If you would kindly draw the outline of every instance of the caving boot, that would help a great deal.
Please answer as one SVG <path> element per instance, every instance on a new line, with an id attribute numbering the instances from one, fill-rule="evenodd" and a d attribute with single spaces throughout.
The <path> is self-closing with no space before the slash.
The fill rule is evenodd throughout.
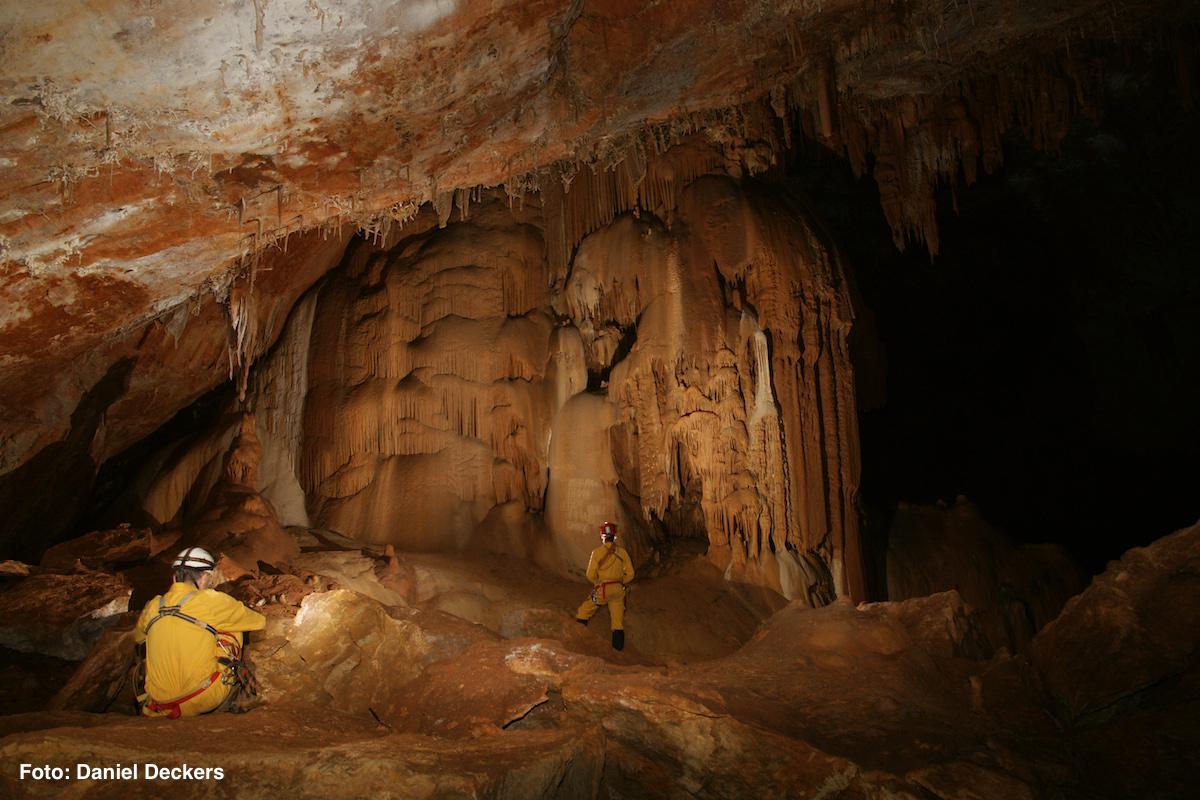
<path id="1" fill-rule="evenodd" d="M 612 648 L 618 651 L 623 650 L 624 644 L 624 630 L 612 630 Z"/>

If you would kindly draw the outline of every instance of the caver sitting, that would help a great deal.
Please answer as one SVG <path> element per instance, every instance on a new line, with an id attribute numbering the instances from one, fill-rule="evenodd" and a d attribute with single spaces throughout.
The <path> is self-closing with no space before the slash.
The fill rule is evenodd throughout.
<path id="1" fill-rule="evenodd" d="M 253 676 L 242 657 L 243 632 L 264 629 L 266 618 L 227 594 L 213 589 L 215 560 L 210 553 L 200 547 L 190 547 L 180 553 L 173 564 L 174 582 L 165 594 L 153 598 L 142 612 L 135 629 L 135 642 L 146 644 L 145 693 L 138 697 L 143 715 L 175 718 L 202 714 L 215 710 L 240 710 L 236 704 L 242 698 L 256 693 Z"/>

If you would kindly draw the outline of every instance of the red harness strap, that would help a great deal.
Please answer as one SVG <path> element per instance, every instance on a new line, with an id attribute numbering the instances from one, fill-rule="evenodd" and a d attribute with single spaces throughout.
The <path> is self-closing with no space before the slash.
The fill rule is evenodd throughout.
<path id="1" fill-rule="evenodd" d="M 602 601 L 606 601 L 606 589 L 607 585 L 622 584 L 618 579 L 613 581 L 608 581 L 602 582 L 596 586 L 599 590 L 599 596 Z"/>
<path id="2" fill-rule="evenodd" d="M 178 719 L 181 715 L 181 705 L 191 699 L 197 697 L 213 685 L 221 676 L 221 671 L 215 671 L 199 688 L 188 694 L 170 701 L 159 702 L 152 700 L 146 703 L 145 708 L 155 712 L 167 712 L 168 719 Z"/>

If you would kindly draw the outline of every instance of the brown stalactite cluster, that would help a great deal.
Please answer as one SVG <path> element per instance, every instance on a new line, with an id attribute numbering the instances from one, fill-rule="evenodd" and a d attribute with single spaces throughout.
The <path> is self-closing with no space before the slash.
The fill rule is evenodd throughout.
<path id="1" fill-rule="evenodd" d="M 760 173 L 784 150 L 812 140 L 843 154 L 875 179 L 898 245 L 921 240 L 938 250 L 934 189 L 996 166 L 1004 131 L 1021 126 L 1038 146 L 1054 146 L 1075 114 L 1094 113 L 1092 95 L 1104 78 L 1101 62 L 1141 48 L 1167 51 L 1185 107 L 1195 80 L 1194 9 L 1163 2 L 1028 4 L 903 2 L 672 3 L 555 2 L 440 5 L 434 10 L 397 5 L 380 12 L 377 31 L 346 27 L 348 8 L 332 0 L 289 18 L 282 6 L 264 4 L 254 23 L 202 2 L 172 14 L 117 2 L 100 18 L 89 8 L 51 18 L 37 6 L 14 13 L 0 77 L 0 176 L 0 271 L 0 374 L 12 389 L 0 397 L 0 473 L 11 471 L 66 433 L 72 405 L 116 360 L 137 353 L 159 361 L 158 329 L 169 323 L 176 343 L 186 310 L 206 305 L 211 293 L 225 306 L 232 372 L 241 378 L 275 337 L 248 319 L 277 315 L 237 272 L 281 250 L 354 226 L 383 238 L 429 201 L 444 224 L 454 210 L 465 215 L 484 187 L 502 186 L 513 197 L 541 189 L 551 269 L 561 269 L 582 237 L 626 210 L 669 214 L 677 189 L 722 161 L 729 174 Z M 153 422 L 136 419 L 145 403 L 122 404 L 108 415 L 113 427 L 151 429 L 180 405 L 156 401 Z M 186 367 L 196 387 L 212 386 L 216 374 L 199 355 Z M 95 37 L 93 59 L 81 67 L 73 43 L 82 25 Z M 690 133 L 709 139 L 714 149 L 667 157 Z M 92 66 L 112 58 L 128 67 L 111 75 Z"/>
<path id="2" fill-rule="evenodd" d="M 540 232 L 514 218 L 503 204 L 493 201 L 464 220 L 407 243 L 400 254 L 363 246 L 352 253 L 342 271 L 321 288 L 308 360 L 309 390 L 304 412 L 303 483 L 314 498 L 313 515 L 328 526 L 378 540 L 424 549 L 436 549 L 457 540 L 460 544 L 493 505 L 514 500 L 531 509 L 540 508 L 545 487 L 543 384 L 552 323 L 545 313 L 547 282 Z M 459 516 L 459 503 L 475 510 Z"/>
<path id="3" fill-rule="evenodd" d="M 798 202 L 769 189 L 745 190 L 730 178 L 674 179 L 716 169 L 721 151 L 694 141 L 645 162 L 641 183 L 624 182 L 621 171 L 579 171 L 569 193 L 542 192 L 557 204 L 552 212 L 526 198 L 512 201 L 497 193 L 474 193 L 475 208 L 425 215 L 391 242 L 355 245 L 337 271 L 294 314 L 275 354 L 255 373 L 264 424 L 295 458 L 313 522 L 372 541 L 425 550 L 455 548 L 491 535 L 503 507 L 544 516 L 537 532 L 514 544 L 526 556 L 562 572 L 581 569 L 601 518 L 620 519 L 630 549 L 644 559 L 661 530 L 692 527 L 730 578 L 768 586 L 817 606 L 837 594 L 864 595 L 857 511 L 858 451 L 853 373 L 846 341 L 854 319 L 845 269 Z M 567 237 L 582 239 L 565 264 L 553 265 Z"/>

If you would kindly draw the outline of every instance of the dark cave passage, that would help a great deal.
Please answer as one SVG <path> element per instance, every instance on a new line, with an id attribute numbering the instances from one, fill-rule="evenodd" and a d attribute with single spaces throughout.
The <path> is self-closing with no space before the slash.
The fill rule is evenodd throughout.
<path id="1" fill-rule="evenodd" d="M 1200 278 L 1195 254 L 1200 251 L 1200 186 L 1187 177 L 1200 173 L 1200 114 L 1184 109 L 1160 70 L 1117 70 L 1108 78 L 1106 112 L 1100 121 L 1079 120 L 1057 153 L 1039 153 L 1017 132 L 1007 135 L 1004 168 L 973 186 L 940 191 L 941 253 L 933 260 L 919 245 L 897 253 L 880 209 L 873 181 L 854 179 L 844 162 L 812 150 L 789 165 L 788 180 L 803 188 L 844 248 L 878 331 L 883 379 L 860 367 L 860 385 L 882 380 L 882 398 L 860 414 L 863 449 L 863 498 L 878 519 L 867 531 L 876 537 L 898 502 L 950 503 L 963 494 L 1018 542 L 1060 542 L 1093 574 L 1122 552 L 1197 521 L 1200 446 Z"/>

